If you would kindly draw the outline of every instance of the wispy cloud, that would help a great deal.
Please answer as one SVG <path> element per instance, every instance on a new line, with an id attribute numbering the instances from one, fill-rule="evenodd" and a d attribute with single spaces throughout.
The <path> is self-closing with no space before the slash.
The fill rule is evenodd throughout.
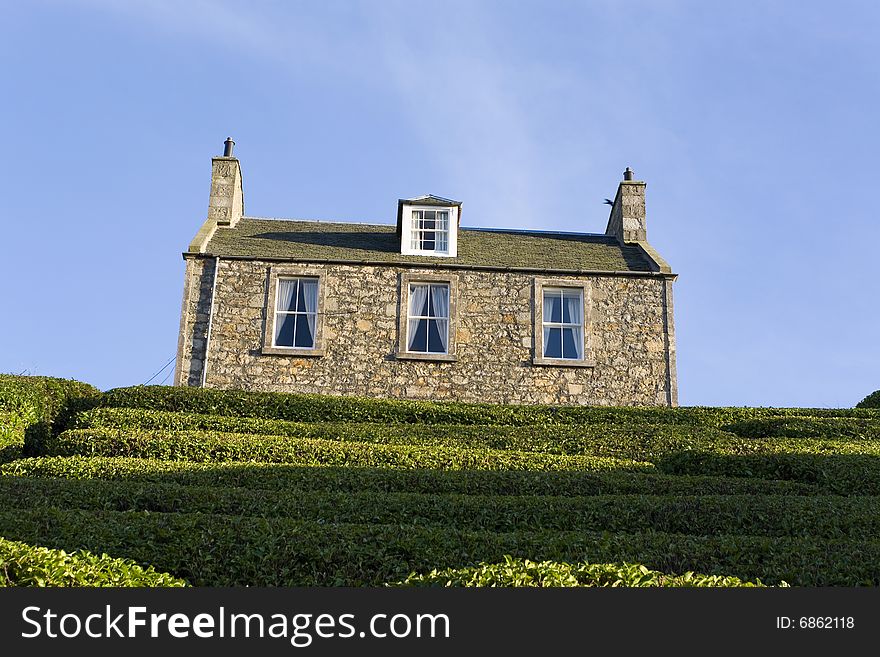
<path id="1" fill-rule="evenodd" d="M 414 191 L 445 193 L 472 199 L 491 199 L 492 218 L 468 213 L 469 223 L 494 223 L 501 217 L 506 226 L 535 226 L 542 178 L 540 129 L 529 120 L 528 101 L 554 80 L 554 73 L 503 58 L 505 36 L 474 2 L 443 6 L 445 18 L 436 18 L 423 3 L 380 2 L 333 4 L 287 4 L 271 6 L 201 0 L 183 3 L 170 0 L 130 0 L 122 4 L 105 0 L 81 0 L 86 6 L 120 16 L 163 34 L 208 40 L 214 47 L 231 49 L 281 68 L 294 76 L 335 76 L 341 85 L 352 80 L 390 98 L 390 104 L 421 142 L 414 149 L 431 158 L 435 171 L 439 168 L 446 188 Z"/>
<path id="2" fill-rule="evenodd" d="M 516 63 L 502 60 L 499 41 L 502 37 L 474 2 L 456 6 L 454 26 L 442 20 L 423 32 L 410 29 L 421 18 L 406 5 L 385 2 L 372 18 L 373 41 L 381 46 L 381 67 L 389 74 L 389 81 L 428 153 L 440 159 L 457 193 L 474 198 L 492 199 L 493 215 L 502 216 L 507 225 L 527 225 L 534 216 L 535 182 L 540 161 L 537 139 L 523 106 L 527 94 L 540 91 L 539 78 L 514 69 Z M 480 216 L 470 218 L 480 223 Z"/>

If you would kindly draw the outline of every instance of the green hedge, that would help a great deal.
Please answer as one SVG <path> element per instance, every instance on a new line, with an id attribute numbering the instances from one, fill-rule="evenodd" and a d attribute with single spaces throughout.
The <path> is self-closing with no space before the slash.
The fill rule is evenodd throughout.
<path id="1" fill-rule="evenodd" d="M 539 472 L 535 471 L 463 471 L 428 469 L 401 469 L 366 467 L 297 466 L 277 464 L 232 462 L 207 463 L 119 457 L 72 457 L 24 458 L 0 467 L 0 474 L 11 476 L 145 482 L 228 488 L 240 487 L 253 490 L 288 491 L 388 492 L 579 496 L 610 494 L 698 495 L 713 494 L 751 494 L 794 495 L 817 494 L 817 487 L 794 482 L 707 476 L 685 476 L 619 471 L 580 472 L 574 471 Z"/>
<path id="2" fill-rule="evenodd" d="M 582 497 L 441 494 L 437 493 L 301 492 L 252 490 L 95 480 L 64 480 L 0 477 L 0 508 L 26 508 L 45 506 L 91 510 L 102 509 L 279 517 L 320 523 L 430 525 L 500 532 L 540 529 L 627 532 L 651 531 L 701 535 L 734 534 L 778 536 L 807 536 L 828 538 L 873 536 L 880 534 L 880 497 L 802 496 L 671 496 L 605 495 Z"/>
<path id="3" fill-rule="evenodd" d="M 788 417 L 786 418 L 763 418 L 726 425 L 723 429 L 745 438 L 764 438 L 775 437 L 798 438 L 816 438 L 842 440 L 871 440 L 880 439 L 880 421 L 860 418 L 832 418 Z"/>
<path id="4" fill-rule="evenodd" d="M 844 453 L 835 455 L 825 453 L 807 454 L 787 454 L 731 455 L 695 451 L 672 454 L 657 460 L 656 465 L 659 471 L 672 475 L 691 475 L 695 474 L 734 477 L 762 478 L 794 481 L 815 486 L 823 491 L 843 495 L 880 495 L 880 456 L 873 454 Z"/>
<path id="5" fill-rule="evenodd" d="M 590 532 L 527 531 L 504 533 L 460 530 L 454 527 L 426 527 L 372 524 L 356 525 L 326 525 L 281 519 L 199 514 L 64 510 L 39 508 L 0 510 L 0 529 L 8 538 L 60 548 L 104 551 L 145 563 L 197 585 L 301 586 L 318 585 L 376 585 L 404 580 L 410 573 L 502 561 L 505 555 L 542 561 L 634 562 L 662 572 L 698 572 L 796 585 L 815 586 L 840 585 L 880 585 L 880 542 L 873 540 L 825 540 L 797 537 L 717 536 L 705 537 L 649 532 L 622 534 Z"/>
<path id="6" fill-rule="evenodd" d="M 513 451 L 464 449 L 439 446 L 420 446 L 332 441 L 325 440 L 212 432 L 173 432 L 151 431 L 137 432 L 112 429 L 73 429 L 45 440 L 29 453 L 51 456 L 84 455 L 142 457 L 199 462 L 247 461 L 304 465 L 321 465 L 410 468 L 432 468 L 456 470 L 569 470 L 590 471 L 615 469 L 636 470 L 650 470 L 652 465 L 631 460 L 606 457 L 560 455 Z"/>
<path id="7" fill-rule="evenodd" d="M 679 575 L 674 575 L 652 570 L 641 564 L 620 563 L 606 564 L 545 561 L 537 562 L 526 559 L 515 559 L 506 554 L 503 563 L 484 563 L 471 567 L 434 570 L 425 574 L 412 573 L 400 586 L 433 587 L 696 587 L 763 587 L 759 579 L 757 583 L 747 582 L 735 577 L 715 575 L 706 575 L 689 572 Z"/>
<path id="8" fill-rule="evenodd" d="M 434 424 L 430 425 L 341 422 L 305 422 L 121 408 L 99 408 L 80 414 L 70 426 L 77 428 L 104 429 L 121 429 L 132 435 L 171 431 L 239 433 L 321 439 L 326 440 L 544 452 L 556 454 L 610 456 L 639 459 L 676 450 L 699 448 L 721 440 L 737 440 L 734 436 L 716 429 L 669 425 L 644 425 L 633 427 L 617 425 L 551 425 L 547 426 L 469 425 Z"/>
<path id="9" fill-rule="evenodd" d="M 23 446 L 25 431 L 27 423 L 18 412 L 0 411 L 0 449 L 12 447 L 19 449 Z"/>
<path id="10" fill-rule="evenodd" d="M 29 453 L 36 455 L 90 454 L 112 456 L 134 456 L 201 461 L 250 460 L 268 462 L 301 462 L 307 453 L 329 450 L 337 454 L 372 452 L 375 456 L 354 461 L 363 465 L 408 463 L 407 459 L 383 461 L 380 454 L 426 453 L 455 455 L 454 461 L 466 462 L 489 460 L 502 462 L 521 463 L 526 469 L 533 462 L 536 469 L 548 469 L 539 463 L 556 463 L 554 469 L 580 469 L 578 459 L 602 463 L 604 459 L 620 459 L 639 462 L 656 461 L 681 453 L 703 452 L 734 456 L 795 454 L 836 456 L 847 455 L 871 455 L 880 457 L 880 441 L 812 438 L 743 438 L 711 429 L 694 430 L 686 427 L 655 427 L 640 431 L 625 430 L 590 433 L 580 428 L 553 428 L 531 431 L 513 427 L 471 427 L 440 425 L 419 428 L 368 424 L 321 423 L 296 425 L 303 430 L 293 437 L 192 430 L 128 429 L 99 428 L 70 430 L 41 444 L 28 443 Z M 427 459 L 420 467 L 444 467 L 435 459 Z M 334 457 L 315 463 L 342 464 Z"/>
<path id="11" fill-rule="evenodd" d="M 856 406 L 857 409 L 880 409 L 880 389 L 866 396 L 861 402 L 859 402 Z"/>
<path id="12" fill-rule="evenodd" d="M 0 461 L 7 461 L 20 456 L 26 438 L 39 441 L 66 424 L 75 412 L 92 404 L 100 393 L 97 389 L 87 384 L 76 381 L 46 377 L 22 376 L 0 374 Z"/>
<path id="13" fill-rule="evenodd" d="M 633 425 L 654 423 L 717 427 L 728 423 L 761 417 L 800 415 L 820 417 L 856 417 L 877 418 L 879 414 L 869 409 L 781 409 L 759 408 L 639 408 L 590 407 L 578 406 L 526 406 L 370 399 L 364 398 L 159 386 L 140 386 L 110 390 L 100 400 L 100 406 L 135 408 L 229 416 L 266 418 L 305 422 L 342 421 L 390 423 L 510 425 L 533 426 L 576 423 Z"/>
<path id="14" fill-rule="evenodd" d="M 176 587 L 187 586 L 186 582 L 165 573 L 161 573 L 150 567 L 144 568 L 131 560 L 112 558 L 105 554 L 97 555 L 87 551 L 79 551 L 69 554 L 64 551 L 29 545 L 25 543 L 0 538 L 0 587 Z"/>

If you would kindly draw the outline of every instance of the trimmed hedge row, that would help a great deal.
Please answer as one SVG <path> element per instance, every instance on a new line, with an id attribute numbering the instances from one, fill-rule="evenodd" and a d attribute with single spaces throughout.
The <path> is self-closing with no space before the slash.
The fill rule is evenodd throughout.
<path id="1" fill-rule="evenodd" d="M 843 495 L 880 495 L 880 457 L 876 454 L 841 453 L 836 455 L 827 453 L 805 454 L 785 454 L 730 455 L 715 453 L 694 451 L 671 454 L 656 461 L 658 471 L 673 475 L 691 475 L 695 474 L 732 477 L 762 478 L 795 481 L 815 486 L 823 491 Z"/>
<path id="2" fill-rule="evenodd" d="M 0 587 L 69 587 L 73 586 L 106 587 L 180 587 L 187 586 L 186 582 L 165 573 L 158 572 L 152 567 L 144 568 L 131 560 L 112 558 L 105 554 L 97 555 L 87 551 L 79 551 L 69 554 L 62 550 L 55 550 L 0 538 Z"/>
<path id="3" fill-rule="evenodd" d="M 0 411 L 0 450 L 9 447 L 14 447 L 20 450 L 24 442 L 24 434 L 27 423 L 18 412 Z"/>
<path id="4" fill-rule="evenodd" d="M 130 432 L 114 429 L 73 429 L 47 439 L 29 452 L 50 456 L 84 455 L 142 457 L 199 462 L 247 461 L 288 464 L 412 468 L 433 468 L 455 470 L 533 470 L 537 471 L 566 470 L 591 471 L 616 469 L 631 470 L 649 470 L 654 466 L 632 460 L 607 457 L 560 455 L 513 451 L 464 449 L 439 446 L 420 446 L 332 441 L 328 440 L 211 432 Z"/>
<path id="5" fill-rule="evenodd" d="M 87 405 L 75 404 L 79 400 L 90 399 L 94 401 L 101 392 L 89 384 L 71 380 L 34 376 L 21 376 L 0 374 L 0 411 L 16 413 L 30 424 L 41 422 L 64 422 L 67 418 L 67 414 Z"/>
<path id="6" fill-rule="evenodd" d="M 652 531 L 701 535 L 733 534 L 779 536 L 807 536 L 828 538 L 873 536 L 880 533 L 880 497 L 693 496 L 641 496 L 627 495 L 579 497 L 339 492 L 297 492 L 252 490 L 93 480 L 86 481 L 0 477 L 0 508 L 30 508 L 40 506 L 94 510 L 142 511 L 280 517 L 319 523 L 430 525 L 499 532 L 543 529 L 626 532 Z"/>
<path id="7" fill-rule="evenodd" d="M 880 585 L 880 542 L 869 540 L 819 540 L 812 538 L 737 536 L 702 537 L 651 532 L 635 534 L 542 531 L 502 533 L 460 530 L 456 528 L 389 525 L 325 525 L 277 519 L 199 514 L 63 510 L 41 508 L 0 510 L 0 524 L 9 538 L 69 549 L 88 549 L 112 552 L 171 573 L 195 585 L 220 586 L 235 585 L 266 586 L 377 585 L 404 580 L 410 573 L 501 561 L 505 555 L 542 561 L 637 562 L 662 572 L 700 572 L 808 586 Z"/>
<path id="8" fill-rule="evenodd" d="M 855 405 L 857 409 L 880 409 L 880 389 L 866 396 L 862 401 Z"/>
<path id="9" fill-rule="evenodd" d="M 59 427 L 65 425 L 72 414 L 94 402 L 100 392 L 92 386 L 77 381 L 45 377 L 20 376 L 0 374 L 0 462 L 20 457 L 26 436 L 38 441 L 48 436 Z"/>
<path id="10" fill-rule="evenodd" d="M 822 417 L 854 417 L 877 418 L 880 414 L 870 409 L 781 409 L 759 408 L 669 408 L 495 405 L 446 402 L 389 400 L 362 398 L 162 386 L 140 386 L 110 390 L 101 397 L 99 406 L 122 407 L 228 416 L 266 418 L 305 422 L 322 421 L 343 421 L 388 423 L 511 425 L 523 426 L 578 423 L 635 425 L 657 423 L 715 427 L 752 418 L 796 415 Z"/>
<path id="11" fill-rule="evenodd" d="M 166 483 L 224 488 L 239 487 L 272 491 L 307 491 L 449 493 L 499 495 L 537 495 L 578 496 L 620 494 L 684 495 L 733 494 L 807 495 L 818 493 L 817 487 L 794 482 L 707 476 L 675 476 L 662 474 L 618 471 L 582 472 L 568 471 L 545 472 L 527 471 L 462 471 L 427 469 L 356 468 L 231 462 L 219 463 L 196 463 L 120 457 L 72 457 L 27 458 L 0 466 L 0 474 L 11 476 Z"/>
<path id="12" fill-rule="evenodd" d="M 706 575 L 689 572 L 679 575 L 674 575 L 652 570 L 641 564 L 621 563 L 571 563 L 551 561 L 536 562 L 526 559 L 515 559 L 506 554 L 503 563 L 484 563 L 471 567 L 434 570 L 425 574 L 413 573 L 398 586 L 433 587 L 696 587 L 764 587 L 759 579 L 755 584 L 732 576 Z"/>
<path id="13" fill-rule="evenodd" d="M 832 418 L 788 417 L 786 418 L 764 418 L 745 421 L 724 426 L 723 429 L 745 438 L 765 438 L 774 437 L 840 439 L 845 440 L 873 440 L 880 439 L 880 421 L 860 418 Z"/>
<path id="14" fill-rule="evenodd" d="M 507 462 L 540 463 L 545 461 L 559 464 L 553 469 L 572 469 L 561 465 L 569 462 L 577 469 L 578 458 L 600 462 L 604 459 L 619 459 L 642 462 L 662 460 L 683 453 L 711 453 L 730 456 L 823 455 L 834 457 L 845 455 L 868 455 L 880 457 L 880 441 L 791 438 L 753 439 L 736 437 L 710 429 L 694 431 L 690 428 L 656 427 L 643 433 L 628 431 L 598 433 L 591 436 L 576 435 L 583 430 L 560 431 L 556 448 L 552 444 L 555 439 L 552 427 L 546 434 L 538 430 L 533 440 L 524 429 L 507 427 L 471 427 L 435 425 L 423 431 L 371 424 L 323 424 L 303 425 L 303 436 L 275 436 L 207 431 L 181 431 L 101 428 L 69 430 L 42 443 L 28 443 L 28 452 L 37 455 L 91 454 L 113 456 L 134 456 L 201 461 L 250 460 L 268 462 L 300 462 L 320 446 L 320 451 L 390 454 L 409 452 L 455 455 L 455 460 L 501 459 Z M 380 456 L 369 458 L 363 465 L 383 464 Z M 420 467 L 437 467 L 430 458 Z M 319 463 L 335 464 L 335 456 Z M 542 448 L 556 451 L 546 454 Z M 389 465 L 399 462 L 394 458 Z"/>
<path id="15" fill-rule="evenodd" d="M 711 444 L 715 441 L 737 440 L 733 435 L 713 429 L 668 425 L 646 425 L 635 427 L 592 425 L 556 425 L 531 427 L 502 425 L 461 425 L 439 424 L 428 425 L 339 422 L 305 422 L 119 408 L 98 408 L 82 414 L 70 425 L 75 428 L 120 429 L 134 435 L 173 431 L 238 433 L 343 441 L 544 452 L 558 454 L 610 456 L 639 459 L 670 451 L 697 448 Z"/>

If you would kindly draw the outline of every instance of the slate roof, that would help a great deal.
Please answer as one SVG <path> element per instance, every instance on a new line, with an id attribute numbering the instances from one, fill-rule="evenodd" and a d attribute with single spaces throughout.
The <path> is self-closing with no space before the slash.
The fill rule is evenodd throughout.
<path id="1" fill-rule="evenodd" d="M 207 245 L 206 255 L 234 258 L 323 262 L 356 262 L 409 265 L 430 264 L 439 267 L 508 268 L 566 272 L 577 271 L 650 272 L 658 269 L 638 245 L 620 245 L 615 238 L 599 234 L 589 234 L 499 229 L 459 228 L 458 253 L 456 258 L 401 255 L 395 225 L 389 225 L 271 219 L 243 217 L 234 228 L 219 227 Z"/>

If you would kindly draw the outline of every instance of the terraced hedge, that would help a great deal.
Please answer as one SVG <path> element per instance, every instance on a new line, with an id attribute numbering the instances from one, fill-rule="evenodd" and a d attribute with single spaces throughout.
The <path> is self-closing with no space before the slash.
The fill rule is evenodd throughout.
<path id="1" fill-rule="evenodd" d="M 674 575 L 652 570 L 641 564 L 618 563 L 614 564 L 572 563 L 549 561 L 536 562 L 526 559 L 515 559 L 506 554 L 503 563 L 482 564 L 472 567 L 437 570 L 424 574 L 413 573 L 399 585 L 425 587 L 650 587 L 759 587 L 764 586 L 759 579 L 756 583 L 743 581 L 735 577 L 699 574 L 688 572 L 681 575 Z"/>
<path id="2" fill-rule="evenodd" d="M 813 439 L 748 439 L 713 435 L 707 438 L 679 437 L 675 432 L 652 439 L 639 436 L 606 436 L 601 440 L 580 439 L 573 441 L 581 451 L 592 450 L 592 454 L 571 455 L 524 451 L 450 447 L 456 441 L 439 439 L 426 445 L 409 445 L 198 431 L 127 430 L 99 428 L 70 430 L 45 440 L 30 452 L 50 456 L 120 456 L 208 462 L 246 461 L 308 465 L 469 470 L 598 471 L 611 469 L 648 472 L 655 468 L 668 475 L 708 475 L 786 480 L 817 486 L 822 491 L 843 494 L 880 494 L 880 442 Z M 482 427 L 481 432 L 492 433 L 496 427 Z"/>
<path id="3" fill-rule="evenodd" d="M 670 475 L 690 475 L 694 474 L 786 480 L 799 482 L 814 486 L 823 491 L 843 495 L 880 495 L 880 458 L 874 449 L 874 453 L 867 454 L 851 453 L 834 454 L 822 451 L 811 454 L 795 453 L 760 453 L 748 455 L 735 455 L 693 451 L 669 455 L 655 462 L 658 470 Z"/>
<path id="4" fill-rule="evenodd" d="M 411 585 L 509 584 L 646 585 L 748 585 L 746 580 L 807 585 L 880 584 L 880 470 L 880 409 L 677 409 L 498 406 L 157 387 L 119 389 L 103 394 L 77 383 L 33 417 L 20 412 L 40 382 L 0 381 L 0 422 L 12 417 L 0 432 L 19 436 L 27 426 L 27 457 L 0 464 L 0 532 L 10 539 L 57 548 L 107 553 L 152 566 L 197 585 L 375 585 L 408 580 Z M 2 390 L 28 390 L 7 396 L 20 406 L 4 406 Z M 49 383 L 47 389 L 62 390 L 66 384 Z"/>
<path id="5" fill-rule="evenodd" d="M 29 508 L 43 506 L 97 511 L 109 509 L 171 513 L 199 513 L 267 517 L 336 524 L 395 524 L 404 520 L 409 525 L 431 525 L 498 532 L 533 530 L 636 532 L 653 531 L 699 535 L 728 534 L 830 538 L 874 536 L 880 534 L 880 497 L 799 496 L 694 496 L 602 495 L 586 497 L 464 495 L 459 494 L 411 493 L 267 491 L 236 488 L 231 489 L 131 482 L 0 477 L 0 508 Z"/>
<path id="6" fill-rule="evenodd" d="M 723 429 L 745 438 L 769 438 L 773 437 L 839 439 L 846 440 L 873 440 L 880 439 L 880 420 L 860 418 L 822 418 L 793 416 L 781 418 L 763 418 L 734 423 L 723 427 Z"/>
<path id="7" fill-rule="evenodd" d="M 329 440 L 192 431 L 171 432 L 153 431 L 139 432 L 115 429 L 71 429 L 57 436 L 48 438 L 29 452 L 50 456 L 68 456 L 75 455 L 143 457 L 194 462 L 214 462 L 245 461 L 302 465 L 326 465 L 360 467 L 433 468 L 452 470 L 521 470 L 544 471 L 567 470 L 591 471 L 608 470 L 648 470 L 653 466 L 626 459 L 596 456 L 573 456 L 514 451 L 465 449 L 440 446 L 421 446 L 333 441 Z"/>
<path id="8" fill-rule="evenodd" d="M 304 422 L 344 421 L 381 423 L 456 424 L 539 426 L 561 424 L 614 424 L 618 425 L 669 424 L 712 427 L 755 418 L 797 415 L 817 417 L 849 417 L 878 418 L 878 412 L 871 409 L 782 409 L 760 408 L 633 408 L 500 405 L 369 399 L 363 398 L 158 386 L 140 386 L 110 390 L 100 398 L 100 406 L 285 420 Z"/>
<path id="9" fill-rule="evenodd" d="M 649 425 L 630 427 L 615 425 L 561 425 L 539 426 L 475 425 L 435 424 L 430 425 L 341 422 L 305 422 L 120 408 L 98 408 L 82 414 L 70 425 L 75 428 L 102 429 L 121 429 L 132 435 L 177 432 L 239 433 L 341 441 L 542 452 L 554 454 L 613 456 L 628 458 L 640 458 L 658 453 L 698 447 L 714 440 L 735 440 L 734 436 L 716 429 L 669 425 Z"/>
<path id="10" fill-rule="evenodd" d="M 34 440 L 40 440 L 65 424 L 73 413 L 91 403 L 100 394 L 97 389 L 87 384 L 76 381 L 46 377 L 19 376 L 0 374 L 0 462 L 20 457 L 26 436 Z"/>
<path id="11" fill-rule="evenodd" d="M 640 563 L 661 572 L 699 572 L 796 585 L 880 585 L 880 541 L 866 540 L 747 536 L 692 536 L 648 531 L 636 534 L 599 532 L 543 531 L 492 532 L 460 530 L 456 528 L 374 524 L 334 525 L 293 521 L 286 519 L 202 514 L 34 509 L 0 510 L 0 523 L 9 538 L 61 548 L 106 551 L 149 564 L 196 585 L 375 585 L 403 580 L 414 571 L 470 566 L 483 562 L 500 562 L 505 555 L 536 560 Z"/>
<path id="12" fill-rule="evenodd" d="M 96 457 L 70 456 L 20 459 L 0 466 L 0 474 L 9 476 L 144 482 L 227 488 L 241 487 L 255 490 L 296 492 L 301 491 L 455 493 L 479 495 L 531 495 L 584 496 L 607 494 L 670 495 L 744 494 L 803 495 L 819 493 L 818 487 L 794 482 L 709 476 L 676 476 L 646 472 L 606 471 L 589 472 L 571 471 L 543 472 L 539 471 L 402 469 L 366 467 L 299 466 L 280 464 L 231 462 L 203 463 L 120 457 Z"/>
<path id="13" fill-rule="evenodd" d="M 80 586 L 103 587 L 179 587 L 188 585 L 183 580 L 157 571 L 151 567 L 144 568 L 130 560 L 112 558 L 105 554 L 97 555 L 87 551 L 79 551 L 69 554 L 61 550 L 55 550 L 0 538 L 0 587 L 57 587 Z"/>
<path id="14" fill-rule="evenodd" d="M 867 396 L 860 402 L 856 405 L 856 408 L 861 409 L 880 409 L 880 389 Z"/>

